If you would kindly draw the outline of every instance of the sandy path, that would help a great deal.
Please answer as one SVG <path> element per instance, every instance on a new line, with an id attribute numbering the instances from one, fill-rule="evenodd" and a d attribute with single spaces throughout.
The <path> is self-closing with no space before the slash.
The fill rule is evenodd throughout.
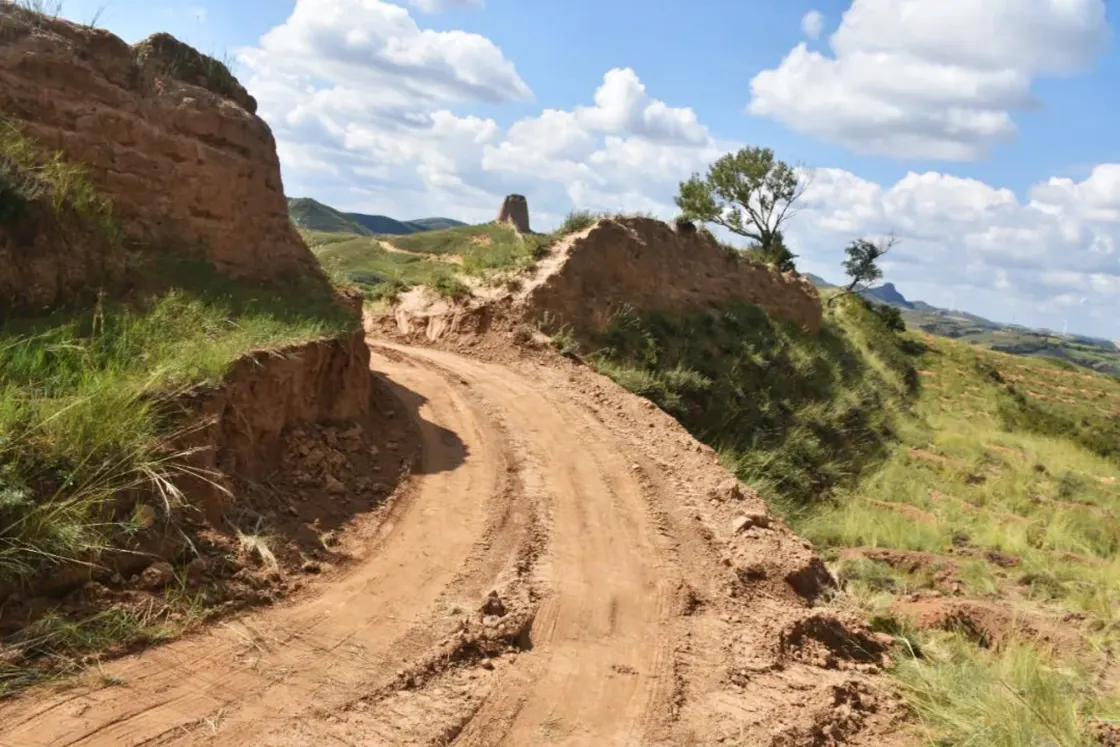
<path id="1" fill-rule="evenodd" d="M 862 676 L 845 663 L 843 623 L 822 623 L 797 634 L 798 621 L 815 614 L 800 597 L 816 561 L 800 540 L 779 524 L 746 532 L 732 529 L 740 512 L 765 510 L 758 497 L 728 497 L 718 460 L 661 411 L 579 366 L 526 362 L 492 363 L 432 349 L 377 343 L 372 360 L 420 429 L 423 447 L 420 466 L 384 515 L 359 518 L 346 534 L 361 548 L 354 563 L 317 581 L 302 597 L 105 666 L 104 675 L 122 685 L 37 691 L 0 705 L 0 745 L 7 747 L 167 745 L 290 747 L 406 745 L 666 745 L 731 743 L 763 747 L 821 744 L 814 735 L 831 734 L 851 745 L 883 744 L 892 719 Z M 503 612 L 485 612 L 483 601 L 493 591 L 504 602 Z"/>
<path id="2" fill-rule="evenodd" d="M 402 355 L 376 356 L 375 367 L 400 386 L 401 397 L 426 397 L 417 410 L 424 441 L 423 466 L 388 520 L 371 535 L 368 555 L 312 596 L 107 665 L 104 672 L 124 685 L 25 697 L 0 706 L 0 745 L 61 745 L 411 743 L 400 725 L 359 720 L 342 737 L 329 715 L 388 684 L 396 673 L 454 629 L 455 617 L 446 610 L 476 607 L 487 588 L 512 562 L 538 507 L 545 513 L 548 535 L 534 581 L 545 597 L 532 628 L 533 648 L 474 704 L 479 724 L 462 735 L 470 744 L 534 744 L 547 734 L 568 735 L 561 742 L 588 744 L 640 744 L 644 726 L 666 691 L 661 680 L 667 647 L 664 631 L 671 574 L 663 566 L 643 505 L 642 488 L 620 446 L 598 422 L 576 405 L 501 367 L 430 350 L 406 349 Z M 397 722 L 415 716 L 404 708 Z"/>
<path id="3" fill-rule="evenodd" d="M 461 571 L 486 529 L 486 520 L 505 478 L 501 437 L 458 391 L 438 375 L 409 366 L 398 381 L 429 400 L 419 408 L 424 445 L 422 473 L 388 520 L 370 539 L 370 555 L 335 582 L 322 585 L 320 593 L 295 605 L 268 610 L 105 667 L 105 673 L 126 683 L 90 693 L 69 691 L 47 698 L 24 698 L 0 706 L 0 744 L 24 747 L 35 745 L 134 745 L 194 734 L 196 727 L 236 736 L 244 722 L 253 729 L 350 695 L 354 688 L 373 686 L 403 663 L 410 651 L 428 644 L 437 631 L 426 630 L 435 602 Z M 436 423 L 457 435 L 462 444 L 453 441 Z"/>

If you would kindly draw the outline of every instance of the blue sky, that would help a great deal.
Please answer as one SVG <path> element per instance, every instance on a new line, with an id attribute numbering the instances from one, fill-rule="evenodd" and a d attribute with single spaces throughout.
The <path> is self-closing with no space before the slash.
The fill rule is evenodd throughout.
<path id="1" fill-rule="evenodd" d="M 727 151 L 745 144 L 770 145 L 781 157 L 817 170 L 805 206 L 788 233 L 804 269 L 837 279 L 843 246 L 853 238 L 893 232 L 903 238 L 886 274 L 908 296 L 1005 320 L 1120 339 L 1120 85 L 1120 58 L 1104 0 L 770 0 L 596 1 L 432 0 L 255 0 L 181 3 L 131 0 L 66 0 L 64 15 L 86 22 L 104 5 L 98 24 L 132 42 L 163 29 L 215 56 L 229 55 L 277 137 L 287 191 L 349 209 L 408 218 L 439 214 L 471 221 L 489 219 L 507 190 L 527 193 L 536 227 L 547 230 L 573 208 L 640 210 L 671 218 L 676 183 Z"/>

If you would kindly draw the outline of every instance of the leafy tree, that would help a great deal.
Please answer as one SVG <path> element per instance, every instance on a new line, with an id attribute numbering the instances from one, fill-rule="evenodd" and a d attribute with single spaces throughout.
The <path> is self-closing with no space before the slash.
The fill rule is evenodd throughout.
<path id="1" fill-rule="evenodd" d="M 879 259 L 890 251 L 897 244 L 897 239 L 892 235 L 887 238 L 878 242 L 873 242 L 866 239 L 858 239 L 850 243 L 845 249 L 846 257 L 843 263 L 846 273 L 850 279 L 849 284 L 838 294 L 830 300 L 830 305 L 839 298 L 861 290 L 860 286 L 867 286 L 883 277 L 882 271 L 877 264 Z"/>
<path id="2" fill-rule="evenodd" d="M 794 269 L 793 260 L 796 256 L 784 245 L 781 228 L 796 212 L 795 206 L 811 181 L 781 160 L 776 159 L 771 148 L 746 147 L 718 159 L 709 169 L 705 178 L 695 173 L 688 181 L 680 183 L 680 193 L 674 200 L 685 218 L 719 225 L 754 242 L 751 249 L 760 257 L 784 270 Z"/>

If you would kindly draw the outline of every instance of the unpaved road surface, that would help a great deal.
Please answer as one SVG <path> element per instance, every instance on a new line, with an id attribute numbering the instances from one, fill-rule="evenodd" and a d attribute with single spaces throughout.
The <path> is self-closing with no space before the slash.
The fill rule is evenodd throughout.
<path id="1" fill-rule="evenodd" d="M 349 531 L 362 548 L 352 564 L 327 574 L 294 601 L 209 628 L 202 633 L 104 665 L 96 685 L 34 692 L 0 705 L 0 744 L 22 747 L 149 745 L 672 745 L 730 743 L 749 745 L 881 744 L 893 713 L 873 674 L 881 662 L 879 643 L 850 622 L 811 608 L 810 601 L 827 581 L 812 553 L 750 494 L 744 495 L 718 466 L 716 458 L 663 413 L 573 363 L 485 362 L 442 351 L 384 344 L 374 347 L 373 368 L 386 378 L 420 431 L 423 453 L 414 475 L 382 516 L 357 521 Z"/>

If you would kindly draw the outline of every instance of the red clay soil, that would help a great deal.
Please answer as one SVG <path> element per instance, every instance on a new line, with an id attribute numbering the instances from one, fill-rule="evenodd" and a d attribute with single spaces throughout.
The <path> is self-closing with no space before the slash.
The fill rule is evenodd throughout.
<path id="1" fill-rule="evenodd" d="M 908 600 L 899 600 L 891 607 L 895 612 L 910 619 L 918 628 L 947 630 L 960 632 L 976 642 L 980 647 L 997 649 L 1012 639 L 1021 639 L 1072 650 L 1082 646 L 1080 637 L 1068 620 L 1016 609 L 1010 605 L 996 601 L 965 598 L 925 597 Z"/>
<path id="2" fill-rule="evenodd" d="M 331 566 L 291 600 L 154 649 L 106 664 L 94 684 L 60 690 L 39 689 L 0 705 L 0 745 L 443 745 L 648 745 L 723 744 L 786 746 L 896 744 L 901 709 L 877 674 L 886 662 L 886 641 L 853 620 L 812 606 L 833 584 L 820 559 L 753 494 L 723 471 L 713 450 L 697 442 L 669 416 L 578 364 L 544 352 L 522 357 L 492 340 L 472 358 L 446 351 L 384 343 L 374 346 L 373 366 L 401 403 L 395 409 L 420 433 L 420 456 L 408 484 L 379 509 L 352 514 L 341 540 L 350 560 Z M 311 462 L 322 463 L 307 434 L 291 448 L 292 476 L 316 484 Z M 362 509 L 358 485 L 346 485 L 332 500 Z"/>

